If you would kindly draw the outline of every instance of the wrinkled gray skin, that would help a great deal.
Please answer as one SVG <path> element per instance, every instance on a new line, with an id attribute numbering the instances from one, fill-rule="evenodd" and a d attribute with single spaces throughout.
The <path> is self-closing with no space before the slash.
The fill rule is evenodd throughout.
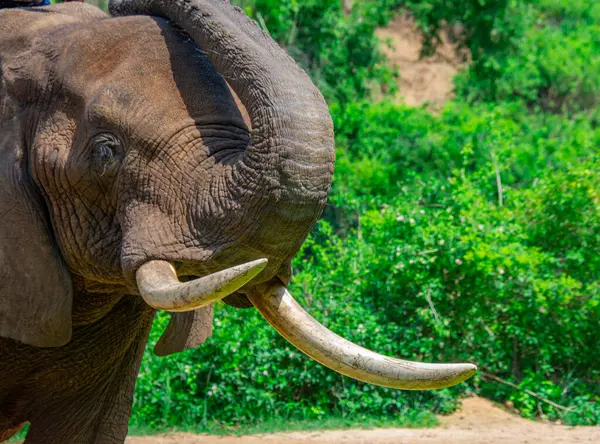
<path id="1" fill-rule="evenodd" d="M 26 444 L 121 443 L 125 438 L 135 380 L 154 313 L 138 295 L 134 277 L 138 266 L 151 259 L 171 260 L 180 275 L 200 276 L 259 258 L 268 258 L 268 267 L 227 301 L 243 306 L 245 295 L 259 284 L 278 279 L 287 284 L 290 278 L 290 262 L 321 212 L 330 186 L 334 160 L 332 124 L 324 99 L 299 67 L 240 11 L 222 0 L 114 1 L 111 6 L 114 15 L 147 14 L 113 18 L 88 5 L 73 3 L 44 8 L 0 10 L 0 441 L 12 435 L 25 421 L 32 423 Z M 195 345 L 211 333 L 209 308 L 172 318 L 172 337 L 164 338 L 164 355 Z M 225 78 L 245 106 L 250 119 L 231 93 Z"/>

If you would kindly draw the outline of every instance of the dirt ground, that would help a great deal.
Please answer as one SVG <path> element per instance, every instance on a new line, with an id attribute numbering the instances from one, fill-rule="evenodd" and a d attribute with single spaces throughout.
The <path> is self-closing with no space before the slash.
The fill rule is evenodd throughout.
<path id="1" fill-rule="evenodd" d="M 442 32 L 442 43 L 433 56 L 422 59 L 418 56 L 422 45 L 422 39 L 415 27 L 414 21 L 408 16 L 401 15 L 396 17 L 390 25 L 377 31 L 379 38 L 385 40 L 389 39 L 392 43 L 392 48 L 384 47 L 384 52 L 392 64 L 398 67 L 400 74 L 398 82 L 399 88 L 398 100 L 414 107 L 428 103 L 431 108 L 437 109 L 446 101 L 453 97 L 453 78 L 464 63 L 456 54 L 455 46 L 450 41 L 447 32 Z"/>
<path id="2" fill-rule="evenodd" d="M 266 444 L 271 443 L 300 444 L 316 443 L 329 444 L 504 444 L 569 444 L 600 443 L 600 427 L 571 427 L 530 421 L 509 413 L 482 398 L 469 398 L 464 401 L 462 410 L 446 417 L 440 417 L 441 425 L 433 429 L 385 429 L 363 430 L 319 431 L 284 433 L 235 437 L 221 437 L 205 435 L 178 434 L 162 436 L 144 437 L 131 437 L 127 439 L 126 444 Z"/>

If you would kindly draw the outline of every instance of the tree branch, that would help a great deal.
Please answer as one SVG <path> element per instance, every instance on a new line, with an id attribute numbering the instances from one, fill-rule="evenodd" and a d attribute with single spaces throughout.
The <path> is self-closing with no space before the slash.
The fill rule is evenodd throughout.
<path id="1" fill-rule="evenodd" d="M 509 386 L 513 388 L 524 392 L 535 398 L 552 406 L 558 409 L 570 412 L 574 411 L 572 407 L 567 407 L 557 404 L 542 396 L 538 394 L 527 389 L 523 389 L 519 387 L 515 384 L 509 381 L 507 381 L 494 375 L 484 372 L 479 373 L 485 378 L 492 380 L 505 385 Z"/>

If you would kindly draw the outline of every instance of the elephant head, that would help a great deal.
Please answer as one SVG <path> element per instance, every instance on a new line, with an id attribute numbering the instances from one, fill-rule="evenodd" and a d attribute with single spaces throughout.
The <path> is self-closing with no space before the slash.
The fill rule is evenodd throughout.
<path id="1" fill-rule="evenodd" d="M 98 18 L 91 12 L 87 28 L 64 26 L 52 32 L 52 41 L 4 62 L 0 92 L 0 147 L 4 161 L 0 168 L 0 217 L 2 221 L 0 244 L 0 335 L 38 346 L 58 347 L 70 340 L 73 281 L 83 282 L 89 293 L 115 291 L 144 299 L 152 308 L 175 312 L 167 334 L 179 340 L 210 304 L 223 298 L 236 305 L 251 304 L 289 341 L 314 359 L 343 374 L 372 383 L 396 388 L 417 389 L 447 387 L 472 376 L 476 367 L 469 364 L 423 364 L 385 357 L 350 343 L 319 324 L 296 303 L 286 288 L 291 276 L 291 262 L 325 206 L 332 178 L 334 159 L 333 127 L 326 103 L 306 73 L 264 32 L 241 11 L 224 0 L 111 0 L 110 9 L 115 18 Z M 163 354 L 188 346 L 184 337 L 182 346 L 164 343 Z"/>

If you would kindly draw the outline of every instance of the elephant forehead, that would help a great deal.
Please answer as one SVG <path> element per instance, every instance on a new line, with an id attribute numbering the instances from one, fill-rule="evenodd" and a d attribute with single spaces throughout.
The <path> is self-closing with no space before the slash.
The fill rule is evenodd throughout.
<path id="1" fill-rule="evenodd" d="M 216 71 L 202 51 L 185 35 L 174 29 L 163 19 L 151 17 L 137 16 L 102 20 L 77 32 L 79 38 L 65 52 L 59 63 L 60 76 L 74 95 L 82 97 L 93 117 L 99 117 L 111 121 L 143 116 L 143 120 L 154 127 L 165 127 L 186 119 L 207 116 L 239 116 L 239 110 L 225 81 Z"/>

